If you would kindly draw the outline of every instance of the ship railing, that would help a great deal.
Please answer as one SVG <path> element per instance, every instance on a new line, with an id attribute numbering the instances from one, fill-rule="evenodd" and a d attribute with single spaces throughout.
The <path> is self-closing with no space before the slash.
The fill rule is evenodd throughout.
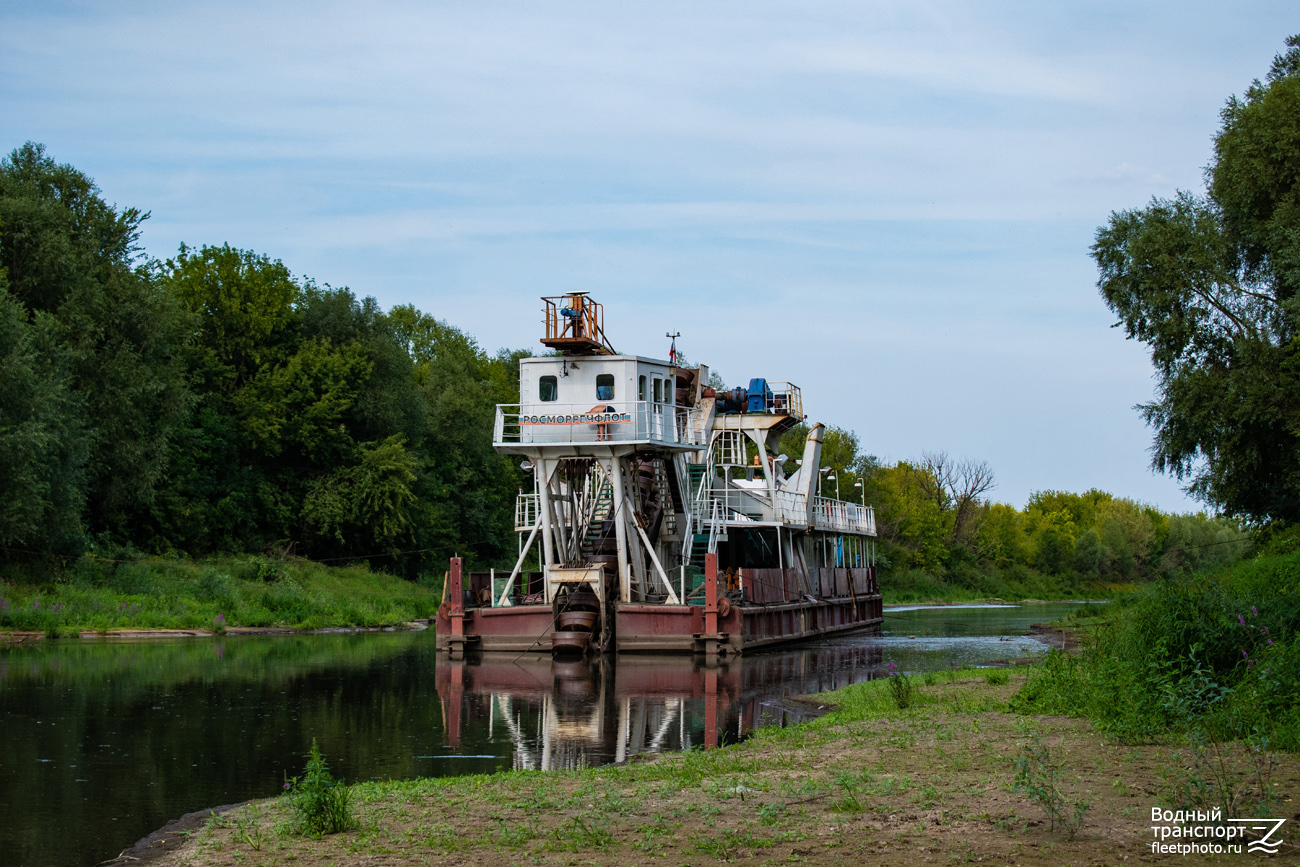
<path id="1" fill-rule="evenodd" d="M 540 495 L 536 493 L 519 493 L 517 497 L 515 508 L 515 532 L 521 532 L 530 531 L 537 523 L 540 510 Z"/>
<path id="2" fill-rule="evenodd" d="M 710 498 L 714 495 L 713 480 L 716 473 L 713 463 L 706 464 L 705 473 L 699 481 L 698 487 L 691 491 L 691 505 L 689 512 L 694 518 L 694 522 L 699 525 L 703 525 L 707 521 Z"/>
<path id="3" fill-rule="evenodd" d="M 687 510 L 685 525 L 682 537 L 683 541 L 683 563 L 689 565 L 694 544 L 694 535 L 695 530 L 693 510 Z"/>
<path id="4" fill-rule="evenodd" d="M 793 491 L 777 490 L 775 494 L 775 505 L 765 489 L 760 491 L 730 487 L 709 485 L 707 478 L 700 490 L 694 492 L 687 514 L 693 525 L 698 527 L 706 525 L 710 518 L 710 511 L 714 502 L 721 503 L 723 520 L 732 521 L 772 521 L 801 526 L 808 525 L 807 498 L 805 494 Z"/>
<path id="5" fill-rule="evenodd" d="M 709 526 L 708 554 L 716 554 L 719 540 L 726 538 L 726 524 L 725 517 L 726 513 L 724 505 L 720 500 L 714 499 L 711 503 Z"/>
<path id="6" fill-rule="evenodd" d="M 820 497 L 815 497 L 813 506 L 812 524 L 816 529 L 876 535 L 874 511 L 872 507 L 849 502 Z"/>
<path id="7" fill-rule="evenodd" d="M 785 414 L 802 419 L 804 415 L 802 409 L 801 390 L 790 382 L 773 382 L 769 381 L 767 386 L 772 395 L 772 400 L 769 409 L 773 414 Z"/>
<path id="8" fill-rule="evenodd" d="M 526 413 L 518 403 L 497 405 L 493 436 L 495 445 L 527 445 L 531 444 L 598 445 L 623 442 L 643 442 L 705 447 L 708 439 L 700 429 L 700 410 L 647 401 L 631 402 L 605 401 L 590 405 L 566 405 L 554 403 L 528 407 Z"/>
<path id="9" fill-rule="evenodd" d="M 872 535 L 876 534 L 874 510 L 871 506 L 815 496 L 810 516 L 807 494 L 791 490 L 776 490 L 774 502 L 765 490 L 753 490 L 712 484 L 707 476 L 700 488 L 692 492 L 691 507 L 687 512 L 692 526 L 700 528 L 694 532 L 704 532 L 714 519 L 714 509 L 721 509 L 716 518 L 725 522 L 772 521 L 830 531 Z"/>

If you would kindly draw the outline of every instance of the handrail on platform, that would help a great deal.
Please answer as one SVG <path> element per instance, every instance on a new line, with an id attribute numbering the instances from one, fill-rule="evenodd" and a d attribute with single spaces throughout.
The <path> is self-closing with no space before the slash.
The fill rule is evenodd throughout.
<path id="1" fill-rule="evenodd" d="M 551 403 L 529 406 L 526 413 L 518 403 L 497 405 L 493 437 L 495 445 L 546 444 L 585 444 L 598 445 L 621 442 L 643 442 L 700 447 L 708 444 L 695 421 L 701 410 L 648 401 L 608 401 L 593 406 Z"/>

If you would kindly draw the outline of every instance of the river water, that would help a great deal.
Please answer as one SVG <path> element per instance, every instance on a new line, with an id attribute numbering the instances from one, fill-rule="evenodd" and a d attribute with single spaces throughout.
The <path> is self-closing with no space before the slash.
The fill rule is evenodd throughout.
<path id="1" fill-rule="evenodd" d="M 782 700 L 881 676 L 891 662 L 908 673 L 987 663 L 1044 651 L 1044 645 L 1023 635 L 1031 623 L 1054 619 L 1080 607 L 1075 604 L 887 609 L 882 634 L 847 637 L 734 658 L 710 668 L 697 658 L 640 656 L 561 663 L 540 655 L 451 662 L 436 655 L 432 631 L 133 641 L 64 640 L 0 648 L 0 861 L 18 867 L 89 867 L 116 855 L 152 830 L 189 811 L 277 794 L 286 776 L 297 775 L 313 737 L 337 774 L 350 781 L 485 772 L 514 768 L 555 769 L 622 761 L 635 754 L 733 742 L 757 726 L 787 724 L 804 718 L 810 707 Z"/>

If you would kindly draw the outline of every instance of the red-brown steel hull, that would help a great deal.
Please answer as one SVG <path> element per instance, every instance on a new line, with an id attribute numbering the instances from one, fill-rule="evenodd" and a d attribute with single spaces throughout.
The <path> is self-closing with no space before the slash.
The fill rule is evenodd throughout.
<path id="1" fill-rule="evenodd" d="M 712 580 L 706 581 L 704 604 L 622 603 L 616 604 L 613 649 L 618 652 L 677 653 L 732 653 L 830 635 L 879 627 L 883 620 L 883 607 L 874 569 L 825 568 L 813 571 L 819 598 L 802 591 L 795 570 L 765 569 L 739 569 L 739 592 L 746 601 L 733 604 L 716 591 L 716 566 L 709 555 L 709 574 Z M 458 561 L 454 561 L 449 580 L 450 603 L 437 620 L 437 647 L 458 654 L 464 651 L 551 652 L 555 615 L 550 605 L 522 605 L 474 608 L 455 602 L 474 595 L 463 583 Z"/>
<path id="2" fill-rule="evenodd" d="M 759 606 L 734 605 L 728 614 L 718 616 L 719 651 L 736 652 L 857 630 L 876 628 L 882 623 L 882 604 L 880 594 L 865 596 Z M 620 604 L 616 608 L 615 649 L 619 652 L 705 652 L 705 613 L 702 605 Z M 478 651 L 550 652 L 553 617 L 550 605 L 468 609 L 463 613 L 464 648 Z M 438 648 L 449 649 L 449 623 L 440 617 L 437 626 Z"/>

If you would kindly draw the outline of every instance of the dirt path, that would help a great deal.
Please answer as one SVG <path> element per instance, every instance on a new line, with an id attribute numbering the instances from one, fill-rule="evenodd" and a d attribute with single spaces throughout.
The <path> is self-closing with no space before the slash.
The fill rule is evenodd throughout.
<path id="1" fill-rule="evenodd" d="M 1110 865 L 1154 861 L 1188 864 L 1253 862 L 1247 854 L 1213 857 L 1151 854 L 1151 809 L 1172 806 L 1169 776 L 1181 765 L 1169 747 L 1119 745 L 1107 740 L 1083 720 L 1016 716 L 1002 710 L 1024 675 L 1001 673 L 1009 681 L 959 674 L 950 681 L 918 685 L 920 705 L 901 712 L 890 704 L 884 683 L 864 684 L 843 691 L 844 710 L 803 726 L 763 732 L 733 748 L 658 757 L 630 765 L 560 773 L 525 772 L 354 786 L 357 829 L 314 840 L 289 834 L 289 808 L 283 800 L 257 802 L 235 809 L 173 847 L 174 836 L 153 863 L 171 865 L 468 865 L 772 864 L 941 864 Z M 1058 784 L 1070 816 L 1076 804 L 1088 804 L 1082 826 L 1073 838 L 1013 787 L 1014 762 L 1031 741 L 1058 758 L 1063 769 Z M 1287 809 L 1300 793 L 1300 767 L 1288 760 L 1275 778 Z M 1297 850 L 1289 847 L 1274 863 L 1296 863 Z"/>

